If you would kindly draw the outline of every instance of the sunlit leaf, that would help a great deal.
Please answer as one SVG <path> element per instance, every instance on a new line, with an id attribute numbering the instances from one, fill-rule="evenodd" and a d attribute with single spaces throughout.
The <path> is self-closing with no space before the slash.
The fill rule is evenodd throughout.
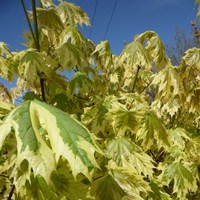
<path id="1" fill-rule="evenodd" d="M 63 70 L 67 69 L 69 72 L 76 67 L 81 68 L 84 66 L 85 58 L 83 52 L 76 46 L 68 42 L 66 42 L 57 49 L 57 50 L 59 61 L 62 66 L 61 70 L 62 69 Z"/>
<path id="2" fill-rule="evenodd" d="M 10 132 L 12 127 L 13 127 L 17 141 L 18 157 L 17 165 L 19 166 L 25 158 L 27 160 L 35 175 L 41 175 L 48 183 L 52 171 L 55 170 L 56 162 L 62 156 L 68 161 L 74 176 L 81 172 L 89 178 L 93 168 L 98 166 L 94 157 L 94 153 L 97 149 L 89 132 L 77 121 L 65 113 L 44 103 L 35 100 L 31 102 L 27 101 L 15 108 L 8 116 L 5 121 L 1 126 L 1 147 L 6 137 Z M 46 130 L 47 137 L 52 147 L 48 146 L 41 131 L 42 129 Z"/>
<path id="3" fill-rule="evenodd" d="M 99 66 L 98 67 L 104 71 L 106 70 L 104 69 L 110 69 L 113 64 L 112 55 L 109 43 L 107 42 L 109 41 L 104 41 L 102 42 L 96 46 L 95 51 L 93 53 L 94 55 L 95 53 L 98 58 L 97 62 L 99 62 Z"/>
<path id="4" fill-rule="evenodd" d="M 142 174 L 150 176 L 152 176 L 154 167 L 152 163 L 153 163 L 153 161 L 150 156 L 149 156 L 138 146 L 126 138 L 124 137 L 119 137 L 121 138 L 116 138 L 108 141 L 108 142 L 105 155 L 109 158 L 114 160 L 119 166 L 123 166 L 131 169 L 130 166 L 126 166 L 126 162 L 122 162 L 125 160 L 132 166 L 135 168 L 138 174 Z"/>
<path id="5" fill-rule="evenodd" d="M 176 193 L 178 199 L 186 199 L 186 195 L 188 191 L 188 190 L 193 191 L 195 192 L 197 189 L 197 184 L 198 174 L 197 170 L 193 171 L 193 170 L 198 167 L 193 164 L 189 164 L 189 165 L 184 164 L 180 161 L 181 162 L 175 162 L 164 166 L 163 173 L 160 175 L 164 184 L 168 186 L 171 180 L 174 180 L 173 191 L 173 193 Z"/>
<path id="6" fill-rule="evenodd" d="M 145 114 L 144 118 L 141 123 L 141 127 L 137 132 L 137 139 L 142 141 L 142 146 L 146 149 L 148 149 L 155 144 L 159 148 L 164 147 L 166 148 L 170 146 L 169 137 L 169 135 L 166 128 L 165 127 L 162 123 L 152 111 L 150 111 Z"/>
<path id="7" fill-rule="evenodd" d="M 151 57 L 153 64 L 155 64 L 157 71 L 159 71 L 164 68 L 169 61 L 168 57 L 166 56 L 164 46 L 161 40 L 158 35 L 154 32 L 152 31 L 144 32 L 144 33 L 139 35 L 134 39 L 137 41 L 141 43 L 141 44 L 145 44 L 145 48 L 146 48 L 148 52 Z"/>
<path id="8" fill-rule="evenodd" d="M 57 11 L 62 21 L 65 25 L 75 25 L 79 24 L 80 25 L 84 24 L 86 25 L 90 25 L 89 19 L 86 13 L 78 6 L 72 3 L 61 1 L 61 2 L 56 8 Z"/>

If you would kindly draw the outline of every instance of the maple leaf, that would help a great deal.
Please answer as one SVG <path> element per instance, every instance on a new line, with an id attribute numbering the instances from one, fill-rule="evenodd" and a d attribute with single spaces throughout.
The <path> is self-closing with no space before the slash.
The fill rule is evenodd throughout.
<path id="1" fill-rule="evenodd" d="M 47 28 L 55 30 L 57 33 L 61 32 L 64 28 L 64 26 L 58 14 L 55 9 L 51 8 L 47 9 L 39 8 L 37 8 L 37 14 L 38 26 L 41 27 L 47 27 Z M 32 12 L 30 15 L 31 19 L 32 17 Z"/>
<path id="2" fill-rule="evenodd" d="M 105 156 L 106 156 L 110 159 L 114 160 L 119 166 L 122 166 L 133 170 L 135 171 L 136 170 L 139 175 L 143 174 L 146 176 L 152 177 L 153 173 L 153 167 L 154 169 L 153 161 L 150 156 L 147 155 L 142 149 L 127 138 L 125 137 L 118 137 L 113 139 L 109 140 L 106 148 Z M 125 164 L 129 163 L 129 165 L 128 166 Z M 133 167 L 136 169 L 134 170 Z M 126 162 L 123 161 L 128 161 Z"/>
<path id="3" fill-rule="evenodd" d="M 82 72 L 76 72 L 71 79 L 69 83 L 69 94 L 72 95 L 75 93 L 83 93 L 87 95 L 92 89 L 93 82 L 92 81 L 88 76 L 86 73 Z"/>
<path id="4" fill-rule="evenodd" d="M 80 25 L 84 24 L 86 25 L 90 25 L 90 22 L 88 17 L 86 13 L 78 6 L 72 3 L 66 2 L 64 2 L 61 0 L 61 2 L 56 8 L 56 10 L 62 21 L 65 26 L 72 25 Z"/>
<path id="5" fill-rule="evenodd" d="M 165 127 L 162 123 L 152 111 L 150 111 L 146 113 L 142 121 L 141 122 L 141 128 L 137 131 L 136 135 L 137 139 L 142 141 L 142 146 L 146 149 L 150 149 L 152 145 L 156 144 L 158 148 L 164 147 L 167 148 L 170 146 L 169 137 L 169 135 L 166 128 Z"/>
<path id="6" fill-rule="evenodd" d="M 67 42 L 69 42 L 75 45 L 81 49 L 87 48 L 86 47 L 86 41 L 83 35 L 82 34 L 76 27 L 70 25 L 68 26 L 64 29 L 64 30 L 61 35 L 61 44 L 63 44 Z"/>
<path id="7" fill-rule="evenodd" d="M 68 42 L 66 42 L 56 49 L 58 56 L 59 61 L 62 66 L 62 70 L 68 69 L 67 70 L 70 72 L 73 68 L 78 67 L 78 68 L 82 68 L 84 67 L 85 57 L 82 51 L 76 46 Z M 60 67 L 59 69 L 61 69 Z"/>
<path id="8" fill-rule="evenodd" d="M 93 182 L 91 189 L 91 194 L 95 196 L 97 200 L 105 199 L 114 200 L 121 200 L 126 194 L 123 189 L 124 188 L 121 188 L 114 178 L 110 175 L 106 175 L 97 179 L 97 180 Z"/>
<path id="9" fill-rule="evenodd" d="M 77 121 L 65 113 L 44 103 L 35 100 L 33 101 L 26 101 L 14 109 L 8 116 L 0 128 L 1 134 L 0 146 L 2 146 L 6 137 L 11 131 L 11 126 L 14 129 L 17 142 L 18 155 L 17 156 L 17 166 L 19 166 L 25 158 L 27 160 L 35 175 L 41 175 L 48 183 L 49 181 L 51 173 L 56 169 L 56 164 L 61 156 L 68 160 L 70 166 L 75 177 L 78 173 L 82 173 L 89 178 L 91 177 L 91 173 L 93 168 L 98 166 L 93 155 L 97 148 L 89 132 Z M 45 130 L 46 134 L 51 146 L 50 148 L 44 139 L 44 137 L 42 130 Z"/>
<path id="10" fill-rule="evenodd" d="M 133 133 L 138 129 L 138 125 L 140 121 L 143 112 L 140 107 L 141 106 L 131 108 L 133 109 L 129 109 L 124 105 L 122 104 L 117 102 L 113 102 L 112 105 L 112 107 L 106 115 L 108 122 L 109 120 L 111 124 L 116 135 L 125 135 L 126 131 L 130 131 Z"/>
<path id="11" fill-rule="evenodd" d="M 143 176 L 138 175 L 136 171 L 130 170 L 130 168 L 122 167 L 117 166 L 115 162 L 111 161 L 110 160 L 107 167 L 109 170 L 109 171 L 113 178 L 119 185 L 123 189 L 126 194 L 124 197 L 125 200 L 129 200 L 134 199 L 143 200 L 144 195 L 145 197 L 151 190 L 151 189 L 149 185 L 142 177 Z M 143 197 L 141 195 L 143 194 Z"/>
<path id="12" fill-rule="evenodd" d="M 153 63 L 154 64 L 155 64 L 157 71 L 159 71 L 164 68 L 169 61 L 168 57 L 166 56 L 164 46 L 161 40 L 157 34 L 155 32 L 151 31 L 148 31 L 136 36 L 135 41 L 137 41 L 144 45 L 144 43 L 146 43 L 146 47 L 145 47 L 148 53 L 152 59 Z"/>
<path id="13" fill-rule="evenodd" d="M 15 57 L 15 59 L 20 59 L 18 70 L 20 77 L 25 79 L 30 86 L 34 87 L 35 85 L 39 85 L 38 80 L 39 82 L 40 78 L 46 78 L 50 76 L 51 71 L 49 65 L 51 66 L 49 62 L 48 64 L 48 57 L 38 52 L 34 49 L 28 49 L 30 50 L 25 50 L 16 54 Z"/>
<path id="14" fill-rule="evenodd" d="M 177 161 L 179 162 L 175 162 L 168 164 L 167 164 L 162 167 L 158 167 L 163 170 L 162 174 L 160 176 L 163 185 L 167 185 L 168 186 L 171 180 L 174 180 L 173 191 L 173 193 L 176 193 L 178 199 L 186 199 L 186 196 L 188 192 L 188 190 L 193 191 L 195 192 L 197 189 L 197 180 L 199 179 L 198 174 L 198 170 L 196 165 L 192 163 L 182 163 L 182 161 Z"/>
<path id="15" fill-rule="evenodd" d="M 124 49 L 120 55 L 120 62 L 127 64 L 125 65 L 128 66 L 140 66 L 144 68 L 151 68 L 151 63 L 149 55 L 147 51 L 143 45 L 139 42 L 137 41 L 133 41 L 133 42 L 127 45 L 126 45 Z"/>
<path id="16" fill-rule="evenodd" d="M 113 62 L 112 55 L 109 42 L 107 41 L 102 41 L 101 43 L 97 45 L 93 53 L 92 54 L 97 56 L 99 58 L 97 59 L 98 67 L 104 72 L 105 72 L 113 66 Z"/>
<path id="17" fill-rule="evenodd" d="M 40 0 L 40 1 L 44 7 L 48 7 L 53 6 L 52 0 Z"/>
<path id="18" fill-rule="evenodd" d="M 14 64 L 12 62 L 12 55 L 8 48 L 6 43 L 2 42 L 0 42 L 0 76 L 4 78 L 5 79 L 10 82 L 13 81 L 14 77 L 14 72 L 15 72 L 14 68 Z"/>
<path id="19" fill-rule="evenodd" d="M 158 107 L 159 110 L 160 108 L 162 112 L 166 112 L 166 111 L 172 116 L 176 113 L 177 113 L 180 107 L 183 103 L 185 98 L 184 95 L 184 90 L 181 77 L 179 73 L 178 74 L 178 69 L 170 65 L 169 65 L 155 75 L 152 84 L 156 86 L 157 91 L 156 95 L 155 100 L 156 101 L 152 102 L 152 107 Z"/>

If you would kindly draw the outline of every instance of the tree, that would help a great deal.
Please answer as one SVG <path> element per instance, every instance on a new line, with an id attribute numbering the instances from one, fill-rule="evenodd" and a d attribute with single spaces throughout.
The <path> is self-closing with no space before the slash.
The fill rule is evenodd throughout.
<path id="1" fill-rule="evenodd" d="M 187 37 L 185 32 L 183 29 L 177 28 L 173 40 L 167 45 L 166 46 L 166 51 L 173 65 L 179 65 L 182 57 L 184 56 L 185 51 L 191 48 L 198 47 L 199 49 L 200 45 L 200 40 L 199 35 L 200 37 L 200 32 L 196 22 L 195 21 L 191 21 L 192 30 L 191 32 L 191 36 L 189 37 Z"/>
<path id="2" fill-rule="evenodd" d="M 136 36 L 132 42 L 126 45 L 119 56 L 112 54 L 108 41 L 103 41 L 97 45 L 83 36 L 76 26 L 84 24 L 89 25 L 89 20 L 86 14 L 76 5 L 62 1 L 57 5 L 53 4 L 50 0 L 41 0 L 39 9 L 35 7 L 35 1 L 32 0 L 33 8 L 29 16 L 24 8 L 31 31 L 25 34 L 27 49 L 17 52 L 10 52 L 5 43 L 0 42 L 0 53 L 1 77 L 12 82 L 17 77 L 16 87 L 10 90 L 3 86 L 5 94 L 0 102 L 0 191 L 1 199 L 11 200 L 66 199 L 74 200 L 81 199 L 114 200 L 145 199 L 160 200 L 181 199 L 198 199 L 200 157 L 199 159 L 200 139 L 200 111 L 199 107 L 200 87 L 199 75 L 200 49 L 196 48 L 189 49 L 182 58 L 179 66 L 173 66 L 165 52 L 163 43 L 155 32 L 148 31 Z M 17 105 L 12 104 L 13 99 L 23 96 L 23 102 Z M 155 98 L 150 100 L 148 93 L 154 88 Z M 73 75 L 68 79 L 62 72 L 69 72 Z M 31 20 L 34 25 L 34 31 L 31 25 Z"/>

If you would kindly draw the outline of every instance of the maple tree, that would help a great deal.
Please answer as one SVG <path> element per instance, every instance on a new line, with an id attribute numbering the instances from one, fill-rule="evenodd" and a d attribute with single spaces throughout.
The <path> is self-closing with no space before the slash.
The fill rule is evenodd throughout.
<path id="1" fill-rule="evenodd" d="M 31 30 L 24 33 L 27 49 L 12 53 L 4 42 L 0 42 L 0 76 L 11 83 L 17 77 L 16 86 L 9 90 L 1 83 L 0 120 L 0 191 L 1 199 L 29 200 L 48 199 L 68 199 L 72 200 L 83 199 L 115 200 L 150 199 L 154 200 L 191 199 L 199 199 L 200 137 L 200 48 L 194 48 L 187 50 L 182 58 L 180 66 L 173 66 L 167 56 L 162 42 L 155 32 L 149 31 L 136 36 L 132 42 L 126 45 L 120 55 L 113 55 L 108 40 L 96 45 L 90 40 L 84 37 L 78 29 L 78 25 L 90 25 L 89 18 L 79 7 L 74 4 L 63 1 L 56 5 L 49 0 L 39 0 L 40 7 L 36 8 L 34 0 L 32 0 L 33 10 L 28 15 L 23 0 L 21 0 Z M 12 102 L 21 96 L 24 101 L 16 105 Z M 72 74 L 67 79 L 66 72 Z"/>

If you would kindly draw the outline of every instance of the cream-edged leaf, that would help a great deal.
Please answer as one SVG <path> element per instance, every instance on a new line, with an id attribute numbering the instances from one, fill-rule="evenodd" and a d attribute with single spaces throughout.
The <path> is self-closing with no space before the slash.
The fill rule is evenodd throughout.
<path id="1" fill-rule="evenodd" d="M 68 42 L 67 42 L 63 44 L 56 50 L 57 52 L 59 61 L 62 66 L 61 70 L 68 70 L 70 72 L 73 68 L 77 67 L 78 68 L 82 68 L 84 67 L 85 59 L 83 52 L 76 46 Z"/>
<path id="2" fill-rule="evenodd" d="M 145 114 L 143 119 L 141 122 L 141 128 L 138 130 L 136 135 L 138 140 L 141 140 L 142 144 L 142 146 L 146 149 L 152 148 L 150 147 L 156 144 L 157 148 L 165 147 L 163 148 L 168 148 L 170 145 L 169 139 L 169 135 L 167 130 L 163 124 L 157 117 L 154 112 L 150 111 Z"/>
<path id="3" fill-rule="evenodd" d="M 56 10 L 62 21 L 65 26 L 71 25 L 75 26 L 79 24 L 80 25 L 84 24 L 86 25 L 90 25 L 90 22 L 88 17 L 86 13 L 78 6 L 72 3 L 61 1 L 61 2 L 56 8 Z"/>
<path id="4" fill-rule="evenodd" d="M 132 142 L 132 141 L 125 137 L 118 137 L 108 141 L 108 142 L 105 154 L 108 158 L 113 160 L 120 166 L 126 167 L 127 169 L 130 168 L 135 168 L 136 169 L 132 171 L 136 171 L 139 175 L 143 174 L 146 176 L 152 177 L 153 173 L 153 167 L 154 169 L 153 161 L 150 156 L 145 153 L 141 148 Z M 129 163 L 128 167 L 127 163 Z M 126 161 L 128 162 L 123 162 Z"/>

